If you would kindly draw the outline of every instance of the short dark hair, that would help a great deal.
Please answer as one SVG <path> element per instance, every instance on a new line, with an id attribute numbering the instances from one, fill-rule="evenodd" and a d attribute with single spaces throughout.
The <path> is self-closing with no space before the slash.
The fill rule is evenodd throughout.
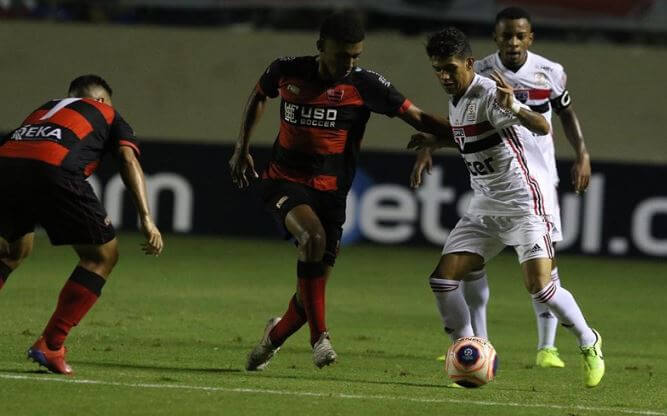
<path id="1" fill-rule="evenodd" d="M 346 43 L 355 43 L 363 41 L 365 37 L 365 30 L 361 17 L 358 12 L 351 10 L 342 10 L 329 15 L 325 18 L 320 27 L 320 39 L 329 39 Z"/>
<path id="2" fill-rule="evenodd" d="M 426 51 L 429 57 L 434 57 L 434 56 L 446 58 L 452 56 L 456 56 L 460 58 L 467 58 L 472 56 L 472 50 L 469 42 L 463 31 L 451 26 L 428 36 L 426 47 Z"/>
<path id="3" fill-rule="evenodd" d="M 76 97 L 81 98 L 90 96 L 90 89 L 94 87 L 102 87 L 111 97 L 113 92 L 111 88 L 103 78 L 97 75 L 91 74 L 86 74 L 78 77 L 71 81 L 68 91 L 68 95 L 71 97 Z"/>
<path id="4" fill-rule="evenodd" d="M 532 21 L 529 13 L 525 10 L 521 8 L 517 7 L 509 7 L 502 10 L 496 15 L 495 24 L 496 25 L 502 20 L 511 20 L 526 19 L 532 27 Z"/>

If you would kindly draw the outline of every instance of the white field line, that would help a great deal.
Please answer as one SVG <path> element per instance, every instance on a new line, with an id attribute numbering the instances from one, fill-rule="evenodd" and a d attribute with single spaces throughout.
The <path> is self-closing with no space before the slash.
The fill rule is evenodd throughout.
<path id="1" fill-rule="evenodd" d="M 361 394 L 327 393 L 247 388 L 238 388 L 207 386 L 199 386 L 167 384 L 133 383 L 114 382 L 112 381 L 66 378 L 59 376 L 47 377 L 7 374 L 0 374 L 0 379 L 22 380 L 76 384 L 81 384 L 124 387 L 146 389 L 168 389 L 231 393 L 318 397 L 348 399 L 390 401 L 401 401 L 423 403 L 442 403 L 461 404 L 496 407 L 537 408 L 546 409 L 591 411 L 621 414 L 656 416 L 667 416 L 665 412 L 627 408 L 603 407 L 572 405 L 542 404 L 533 404 L 510 402 L 501 402 L 446 398 L 420 398 L 400 396 L 370 395 Z"/>

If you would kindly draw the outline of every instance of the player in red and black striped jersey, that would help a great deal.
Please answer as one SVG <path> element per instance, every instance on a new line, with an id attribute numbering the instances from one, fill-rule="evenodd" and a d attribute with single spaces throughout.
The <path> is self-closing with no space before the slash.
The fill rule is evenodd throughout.
<path id="1" fill-rule="evenodd" d="M 262 370 L 287 338 L 308 321 L 315 365 L 321 367 L 335 361 L 336 355 L 331 345 L 325 321 L 325 285 L 335 261 L 345 218 L 345 200 L 353 180 L 362 137 L 371 112 L 399 118 L 419 130 L 449 136 L 451 132 L 446 119 L 423 112 L 400 93 L 382 75 L 356 66 L 363 49 L 364 29 L 358 17 L 351 12 L 343 11 L 329 16 L 322 24 L 317 44 L 319 55 L 278 59 L 269 66 L 252 92 L 245 110 L 240 136 L 234 154 L 229 162 L 233 180 L 240 188 L 250 185 L 246 170 L 259 179 L 249 149 L 250 134 L 262 115 L 267 99 L 281 96 L 280 129 L 274 145 L 272 158 L 261 178 L 262 194 L 267 209 L 298 245 L 297 290 L 282 318 L 274 318 L 269 321 L 263 338 L 250 354 L 246 366 L 247 370 Z"/>
<path id="2" fill-rule="evenodd" d="M 69 88 L 69 97 L 50 101 L 31 113 L 21 126 L 0 141 L 0 177 L 12 179 L 0 181 L 0 194 L 4 198 L 0 208 L 0 236 L 8 243 L 0 252 L 0 289 L 10 275 L 32 250 L 35 225 L 44 227 L 53 245 L 71 244 L 81 259 L 61 291 L 56 309 L 39 339 L 28 350 L 28 357 L 56 373 L 71 374 L 72 370 L 65 360 L 64 342 L 71 328 L 77 325 L 95 303 L 118 258 L 117 242 L 114 229 L 103 207 L 85 178 L 93 172 L 104 154 L 111 153 L 119 159 L 121 177 L 131 192 L 141 220 L 141 229 L 147 239 L 142 249 L 148 254 L 159 255 L 163 246 L 162 237 L 153 220 L 148 208 L 143 171 L 136 157 L 140 151 L 132 129 L 112 106 L 111 98 L 112 90 L 103 78 L 95 75 L 84 75 L 73 80 Z"/>

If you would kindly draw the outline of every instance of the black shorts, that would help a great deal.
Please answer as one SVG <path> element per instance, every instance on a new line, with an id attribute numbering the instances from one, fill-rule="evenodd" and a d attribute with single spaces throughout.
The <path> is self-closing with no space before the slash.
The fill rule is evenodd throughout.
<path id="1" fill-rule="evenodd" d="M 45 229 L 52 244 L 56 245 L 75 244 L 103 244 L 115 238 L 115 232 L 110 220 L 89 183 L 82 178 L 72 176 L 61 169 L 41 162 L 22 159 L 0 158 L 0 235 L 9 242 L 13 242 L 28 233 L 33 232 L 37 223 Z"/>
<path id="2" fill-rule="evenodd" d="M 333 266 L 339 250 L 346 210 L 346 199 L 331 192 L 322 192 L 301 184 L 283 180 L 262 179 L 261 183 L 263 200 L 265 209 L 272 215 L 286 238 L 293 238 L 285 226 L 285 217 L 294 207 L 304 204 L 310 206 L 318 217 L 325 231 L 326 237 L 326 244 L 323 262 L 328 265 Z"/>

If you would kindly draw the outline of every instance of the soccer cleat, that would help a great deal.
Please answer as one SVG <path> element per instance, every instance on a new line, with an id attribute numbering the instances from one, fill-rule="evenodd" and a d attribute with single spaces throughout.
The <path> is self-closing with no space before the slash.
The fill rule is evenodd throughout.
<path id="1" fill-rule="evenodd" d="M 557 348 L 553 347 L 546 347 L 538 350 L 536 358 L 536 366 L 543 368 L 561 368 L 565 367 L 565 364 L 559 356 Z"/>
<path id="2" fill-rule="evenodd" d="M 436 357 L 437 362 L 438 361 L 442 361 L 442 362 L 446 361 L 447 355 L 446 354 Z"/>
<path id="3" fill-rule="evenodd" d="M 596 336 L 596 341 L 592 346 L 586 347 L 581 347 L 581 351 L 583 360 L 583 369 L 584 383 L 586 387 L 596 387 L 600 382 L 605 372 L 605 366 L 604 359 L 601 348 L 602 342 L 601 337 L 598 331 L 594 329 L 592 330 Z"/>
<path id="4" fill-rule="evenodd" d="M 27 357 L 40 365 L 45 367 L 52 372 L 60 374 L 69 375 L 73 374 L 71 367 L 65 362 L 66 348 L 63 346 L 55 351 L 49 349 L 43 336 L 42 336 L 27 350 Z"/>
<path id="5" fill-rule="evenodd" d="M 462 386 L 457 383 L 453 382 L 453 383 L 448 384 L 445 386 L 446 388 L 459 389 L 464 389 L 466 388 Z"/>
<path id="6" fill-rule="evenodd" d="M 274 347 L 271 342 L 269 335 L 270 332 L 281 319 L 280 317 L 275 317 L 268 320 L 263 336 L 257 345 L 253 349 L 248 356 L 246 367 L 246 371 L 263 371 L 269 363 L 272 357 L 279 351 L 280 347 Z"/>
<path id="7" fill-rule="evenodd" d="M 313 361 L 315 365 L 319 368 L 330 365 L 336 361 L 337 355 L 332 346 L 328 332 L 323 332 L 320 336 L 318 340 L 313 346 Z"/>

